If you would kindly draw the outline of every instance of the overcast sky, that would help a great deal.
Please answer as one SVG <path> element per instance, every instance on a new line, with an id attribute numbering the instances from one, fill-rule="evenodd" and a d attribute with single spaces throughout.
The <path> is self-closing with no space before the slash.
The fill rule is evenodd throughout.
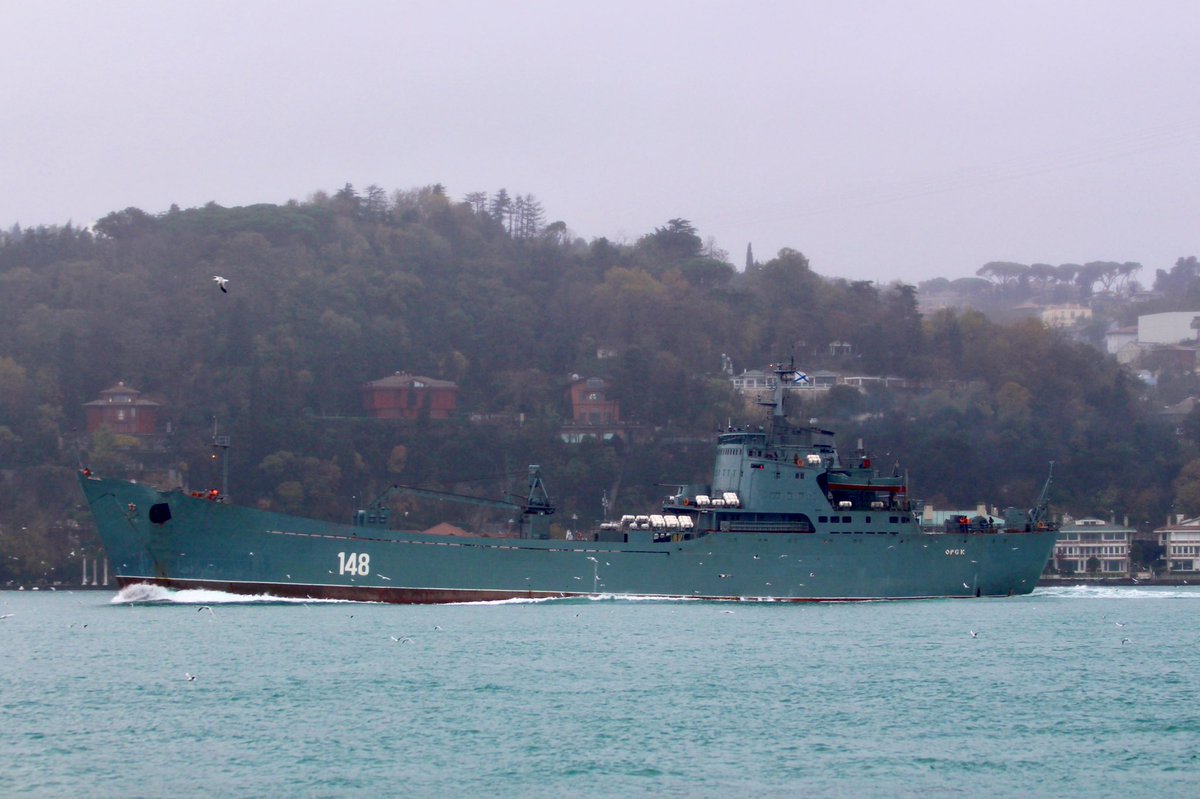
<path id="1" fill-rule="evenodd" d="M 377 184 L 391 191 L 440 182 L 456 200 L 473 191 L 533 194 L 579 237 L 631 241 L 678 216 L 689 220 L 741 267 L 748 242 L 762 261 L 786 246 L 802 251 L 819 274 L 882 281 L 968 276 L 987 261 L 1048 262 L 1139 261 L 1143 284 L 1180 257 L 1200 253 L 1200 1 L 1180 0 L 813 2 L 496 1 L 362 2 L 19 2 L 0 0 L 5 33 L 0 51 L 0 226 L 85 223 L 130 205 L 152 213 L 214 201 L 225 206 L 304 199 L 316 191 Z"/>

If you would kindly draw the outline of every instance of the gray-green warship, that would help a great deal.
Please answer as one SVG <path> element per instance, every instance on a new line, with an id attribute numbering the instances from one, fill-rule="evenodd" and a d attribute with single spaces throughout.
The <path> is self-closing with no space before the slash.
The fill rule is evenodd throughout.
<path id="1" fill-rule="evenodd" d="M 785 412 L 785 386 L 801 374 L 787 365 L 777 365 L 770 424 L 756 429 L 729 429 L 717 435 L 716 459 L 710 484 L 680 486 L 651 513 L 627 515 L 566 541 L 549 536 L 553 507 L 536 466 L 530 466 L 519 537 L 449 536 L 392 529 L 382 497 L 343 525 L 230 504 L 217 492 L 160 491 L 148 485 L 101 477 L 84 468 L 78 477 L 120 586 L 148 583 L 175 589 L 201 588 L 241 594 L 407 603 L 438 603 L 595 596 L 780 601 L 848 601 L 1021 595 L 1032 591 L 1052 551 L 1058 530 L 1047 513 L 1047 485 L 1031 509 L 1008 508 L 1001 516 L 958 517 L 933 530 L 922 527 L 918 503 L 909 499 L 904 475 L 880 475 L 861 448 L 848 458 L 840 457 L 832 431 L 790 423 Z"/>

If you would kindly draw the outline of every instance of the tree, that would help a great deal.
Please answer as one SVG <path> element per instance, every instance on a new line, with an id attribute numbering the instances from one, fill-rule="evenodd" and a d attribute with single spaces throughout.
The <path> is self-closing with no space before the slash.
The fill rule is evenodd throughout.
<path id="1" fill-rule="evenodd" d="M 122 211 L 110 213 L 95 223 L 95 230 L 102 236 L 117 240 L 130 239 L 147 234 L 154 230 L 156 226 L 156 220 L 148 214 L 135 207 L 129 207 Z"/>
<path id="2" fill-rule="evenodd" d="M 343 187 L 334 194 L 333 198 L 333 202 L 335 206 L 344 212 L 352 214 L 358 212 L 362 205 L 362 201 L 357 192 L 351 183 L 347 182 Z"/>
<path id="3" fill-rule="evenodd" d="M 364 210 L 368 216 L 373 219 L 381 219 L 386 215 L 387 209 L 387 192 L 376 184 L 371 184 L 366 188 L 365 193 Z"/>
<path id="4" fill-rule="evenodd" d="M 1185 299 L 1196 291 L 1197 284 L 1200 283 L 1200 263 L 1195 256 L 1177 258 L 1176 263 L 1169 272 L 1161 269 L 1157 270 L 1154 286 L 1154 290 L 1176 299 L 1177 303 L 1181 299 Z"/>
<path id="5" fill-rule="evenodd" d="M 989 262 L 977 270 L 976 275 L 991 280 L 1000 285 L 1012 285 L 1027 277 L 1030 269 L 1028 265 L 1010 262 Z"/>
<path id="6" fill-rule="evenodd" d="M 488 207 L 488 198 L 486 192 L 472 192 L 465 195 L 464 200 L 471 208 L 476 215 L 481 215 L 487 213 Z"/>
<path id="7" fill-rule="evenodd" d="M 1179 472 L 1173 483 L 1174 495 L 1174 508 L 1188 516 L 1200 516 L 1200 459 L 1195 459 L 1187 463 Z"/>
<path id="8" fill-rule="evenodd" d="M 675 218 L 668 221 L 667 226 L 656 228 L 653 233 L 642 237 L 638 243 L 639 248 L 653 257 L 669 263 L 702 255 L 703 243 L 694 226 L 687 219 Z"/>
<path id="9" fill-rule="evenodd" d="M 506 189 L 502 188 L 492 197 L 489 209 L 490 215 L 504 226 L 508 233 L 511 235 L 513 231 L 512 223 L 513 201 L 510 197 Z"/>
<path id="10" fill-rule="evenodd" d="M 1035 263 L 1029 266 L 1028 276 L 1036 285 L 1040 294 L 1044 297 L 1049 284 L 1056 279 L 1056 268 L 1050 264 L 1040 263 Z"/>
<path id="11" fill-rule="evenodd" d="M 544 222 L 544 211 L 540 202 L 531 194 L 518 196 L 514 202 L 509 229 L 514 238 L 523 239 L 529 239 L 538 235 Z"/>
<path id="12" fill-rule="evenodd" d="M 1095 283 L 1103 279 L 1110 266 L 1104 262 L 1090 262 L 1079 267 L 1076 272 L 1075 282 L 1083 298 L 1087 298 L 1092 295 Z"/>

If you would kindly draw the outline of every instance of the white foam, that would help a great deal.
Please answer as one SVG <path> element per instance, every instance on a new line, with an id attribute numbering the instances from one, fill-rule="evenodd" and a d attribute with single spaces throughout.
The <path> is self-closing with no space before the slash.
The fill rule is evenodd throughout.
<path id="1" fill-rule="evenodd" d="M 177 590 L 150 584 L 140 583 L 127 586 L 119 591 L 111 600 L 111 604 L 172 604 L 195 605 L 270 603 L 275 604 L 293 603 L 302 604 L 347 602 L 350 600 L 281 597 L 268 594 L 244 595 L 206 589 L 185 589 Z"/>
<path id="2" fill-rule="evenodd" d="M 502 605 L 535 604 L 556 601 L 564 598 L 560 597 L 521 597 L 496 600 L 476 600 L 445 603 L 455 605 Z"/>
<path id="3" fill-rule="evenodd" d="M 1072 586 L 1052 586 L 1036 588 L 1031 595 L 1038 597 L 1047 597 L 1071 599 L 1122 599 L 1126 600 L 1141 599 L 1157 600 L 1164 599 L 1200 599 L 1200 590 L 1191 586 L 1123 586 L 1076 585 Z"/>

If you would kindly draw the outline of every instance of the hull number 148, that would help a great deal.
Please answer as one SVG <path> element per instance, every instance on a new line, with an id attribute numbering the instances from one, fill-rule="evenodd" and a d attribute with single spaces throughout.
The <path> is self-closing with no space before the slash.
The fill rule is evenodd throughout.
<path id="1" fill-rule="evenodd" d="M 369 574 L 370 559 L 368 553 L 354 553 L 338 552 L 339 564 L 339 574 L 347 574 L 361 576 Z"/>

